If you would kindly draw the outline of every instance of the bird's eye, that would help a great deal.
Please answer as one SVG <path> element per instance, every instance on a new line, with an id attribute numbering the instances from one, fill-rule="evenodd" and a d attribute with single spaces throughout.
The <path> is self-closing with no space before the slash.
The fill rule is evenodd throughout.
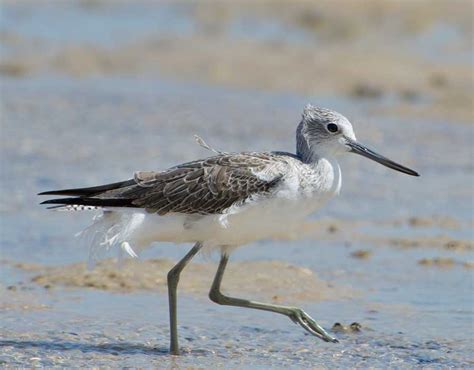
<path id="1" fill-rule="evenodd" d="M 335 133 L 339 131 L 337 130 L 339 130 L 337 125 L 333 123 L 331 123 L 327 125 L 327 130 L 332 133 Z"/>

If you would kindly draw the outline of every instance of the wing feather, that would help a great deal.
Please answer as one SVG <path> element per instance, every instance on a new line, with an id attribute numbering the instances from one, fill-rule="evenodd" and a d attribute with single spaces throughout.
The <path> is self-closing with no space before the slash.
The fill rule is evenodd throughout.
<path id="1" fill-rule="evenodd" d="M 281 181 L 284 173 L 285 156 L 268 153 L 241 153 L 239 154 L 222 154 L 202 160 L 190 162 L 174 167 L 162 172 L 136 172 L 132 182 L 116 183 L 122 185 L 115 188 L 105 187 L 103 192 L 92 194 L 88 192 L 86 197 L 68 198 L 67 203 L 94 205 L 95 200 L 99 206 L 120 204 L 127 207 L 143 208 L 150 212 L 162 215 L 173 212 L 191 214 L 221 214 L 234 204 L 244 202 L 257 194 L 266 194 Z M 46 203 L 61 204 L 61 199 L 54 199 Z M 258 173 L 265 173 L 265 176 L 259 176 Z M 102 189 L 98 187 L 91 189 Z"/>

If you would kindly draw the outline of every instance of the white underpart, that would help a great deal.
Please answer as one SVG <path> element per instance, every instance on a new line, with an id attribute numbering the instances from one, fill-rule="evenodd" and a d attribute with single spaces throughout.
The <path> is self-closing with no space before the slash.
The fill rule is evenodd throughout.
<path id="1" fill-rule="evenodd" d="M 112 212 L 107 211 L 95 216 L 92 224 L 77 235 L 83 240 L 85 244 L 89 246 L 89 264 L 93 265 L 97 259 L 99 259 L 102 253 L 118 247 L 119 252 L 125 252 L 132 257 L 138 257 L 128 241 L 132 239 L 134 234 L 139 230 L 147 214 L 140 212 L 124 212 L 120 209 Z"/>
<path id="2" fill-rule="evenodd" d="M 242 204 L 233 205 L 224 214 L 210 215 L 188 215 L 173 213 L 162 216 L 147 213 L 143 210 L 132 208 L 116 208 L 106 209 L 104 213 L 95 217 L 93 224 L 80 234 L 90 246 L 90 260 L 94 261 L 105 251 L 115 248 L 133 257 L 154 242 L 168 242 L 181 243 L 201 241 L 208 251 L 218 248 L 226 248 L 230 250 L 253 241 L 287 235 L 307 217 L 321 207 L 330 198 L 338 193 L 341 187 L 341 172 L 337 161 L 330 159 L 320 159 L 317 164 L 309 165 L 303 164 L 297 160 L 291 160 L 286 168 L 286 174 L 272 194 L 255 196 Z M 275 172 L 269 171 L 257 174 L 261 178 L 271 179 Z"/>

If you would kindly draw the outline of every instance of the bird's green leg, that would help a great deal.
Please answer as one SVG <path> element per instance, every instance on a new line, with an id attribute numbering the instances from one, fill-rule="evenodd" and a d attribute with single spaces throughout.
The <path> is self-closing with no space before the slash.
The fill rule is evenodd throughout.
<path id="1" fill-rule="evenodd" d="M 305 330 L 323 340 L 327 342 L 338 342 L 338 340 L 329 335 L 314 319 L 301 309 L 296 307 L 292 307 L 256 302 L 248 300 L 226 296 L 220 292 L 220 288 L 225 269 L 229 258 L 227 254 L 223 253 L 209 294 L 211 300 L 218 304 L 250 308 L 278 313 L 289 317 L 294 322 L 302 326 Z"/>
<path id="2" fill-rule="evenodd" d="M 189 252 L 169 271 L 167 277 L 168 287 L 169 303 L 170 325 L 170 353 L 174 355 L 179 355 L 179 351 L 177 327 L 177 288 L 181 272 L 189 262 L 199 251 L 203 247 L 203 243 L 197 242 Z"/>

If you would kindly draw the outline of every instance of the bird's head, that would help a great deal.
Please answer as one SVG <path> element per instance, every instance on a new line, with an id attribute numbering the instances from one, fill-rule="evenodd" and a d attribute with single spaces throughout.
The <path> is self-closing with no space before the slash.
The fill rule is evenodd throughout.
<path id="1" fill-rule="evenodd" d="M 352 126 L 348 119 L 339 113 L 328 109 L 307 105 L 304 110 L 301 121 L 297 130 L 297 152 L 300 157 L 307 161 L 314 161 L 318 158 L 333 157 L 343 153 L 349 152 L 358 154 L 373 160 L 390 168 L 413 176 L 420 176 L 417 172 L 390 160 L 378 154 L 357 142 Z"/>

